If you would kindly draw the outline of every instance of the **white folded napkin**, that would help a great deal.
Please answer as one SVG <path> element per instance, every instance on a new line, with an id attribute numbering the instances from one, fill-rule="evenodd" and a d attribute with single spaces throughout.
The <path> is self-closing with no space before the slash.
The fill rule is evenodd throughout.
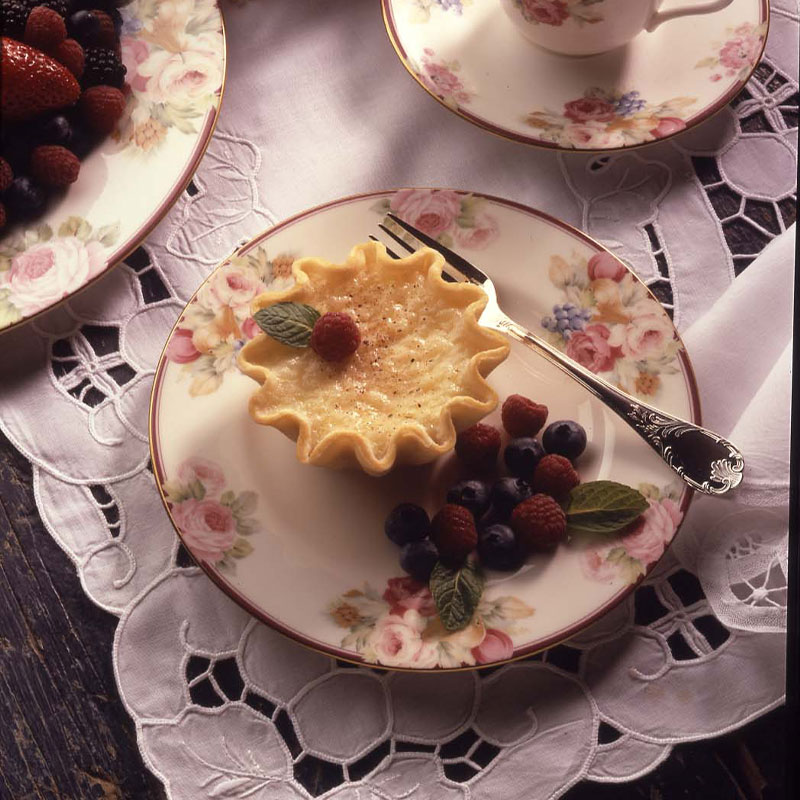
<path id="1" fill-rule="evenodd" d="M 794 288 L 795 226 L 772 242 L 707 313 L 688 330 L 683 337 L 697 374 L 705 426 L 729 438 L 745 455 L 744 481 L 737 489 L 721 498 L 696 496 L 672 550 L 679 560 L 697 575 L 718 618 L 730 628 L 761 632 L 785 630 L 789 503 L 792 323 Z"/>

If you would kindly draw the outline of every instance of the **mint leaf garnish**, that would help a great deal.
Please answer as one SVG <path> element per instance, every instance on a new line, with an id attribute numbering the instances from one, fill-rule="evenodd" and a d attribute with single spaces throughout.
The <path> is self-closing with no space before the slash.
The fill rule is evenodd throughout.
<path id="1" fill-rule="evenodd" d="M 446 630 L 453 632 L 461 629 L 470 623 L 483 593 L 484 577 L 475 563 L 468 560 L 460 569 L 452 569 L 439 562 L 434 567 L 430 577 L 430 589 L 441 620 Z"/>
<path id="2" fill-rule="evenodd" d="M 309 346 L 313 328 L 320 314 L 316 309 L 309 305 L 291 302 L 280 302 L 260 310 L 254 315 L 254 319 L 261 329 L 271 337 L 284 344 L 294 347 L 300 348 Z"/>
<path id="3" fill-rule="evenodd" d="M 598 534 L 609 534 L 619 530 L 632 522 L 644 512 L 649 506 L 647 499 L 638 491 L 626 485 L 606 480 L 601 480 L 581 484 L 572 489 L 565 509 L 568 527 L 571 531 Z"/>

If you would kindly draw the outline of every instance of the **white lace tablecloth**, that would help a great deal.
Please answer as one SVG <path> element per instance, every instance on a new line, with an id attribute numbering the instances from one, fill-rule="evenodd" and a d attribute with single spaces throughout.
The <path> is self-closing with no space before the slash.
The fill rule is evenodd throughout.
<path id="1" fill-rule="evenodd" d="M 766 57 L 738 101 L 706 124 L 664 144 L 601 158 L 539 151 L 490 136 L 441 108 L 410 79 L 388 43 L 377 0 L 240 2 L 226 7 L 230 60 L 226 94 L 217 133 L 191 187 L 148 241 L 107 278 L 60 309 L 2 337 L 0 352 L 0 426 L 32 464 L 37 506 L 50 533 L 73 559 L 86 593 L 120 619 L 112 652 L 120 694 L 136 724 L 142 756 L 173 798 L 308 798 L 309 774 L 326 761 L 325 798 L 494 798 L 535 800 L 559 796 L 579 780 L 622 783 L 654 769 L 677 743 L 714 736 L 745 724 L 783 702 L 788 488 L 788 416 L 793 244 L 793 222 L 798 106 L 798 7 L 795 0 L 774 0 Z M 208 271 L 240 241 L 292 213 L 342 195 L 407 185 L 445 186 L 495 194 L 538 207 L 586 230 L 629 262 L 672 311 L 697 368 L 706 424 L 739 443 L 749 462 L 746 484 L 734 499 L 699 499 L 661 566 L 629 600 L 571 642 L 536 658 L 492 671 L 441 676 L 381 673 L 340 664 L 297 645 L 251 620 L 180 553 L 150 473 L 146 426 L 151 379 L 163 342 L 184 303 Z"/>

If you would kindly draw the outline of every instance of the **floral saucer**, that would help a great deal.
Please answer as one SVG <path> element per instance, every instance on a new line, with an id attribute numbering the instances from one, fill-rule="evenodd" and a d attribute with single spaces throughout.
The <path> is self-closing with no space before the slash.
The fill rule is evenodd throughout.
<path id="1" fill-rule="evenodd" d="M 22 323 L 89 285 L 126 256 L 149 233 L 172 206 L 186 186 L 204 154 L 215 125 L 225 77 L 225 42 L 222 16 L 215 0 L 135 0 L 120 9 L 124 20 L 120 39 L 130 92 L 127 108 L 117 129 L 82 162 L 80 176 L 59 202 L 52 204 L 44 215 L 28 225 L 10 227 L 0 232 L 0 332 Z"/>
<path id="2" fill-rule="evenodd" d="M 517 392 L 549 406 L 551 419 L 575 418 L 587 429 L 590 445 L 577 464 L 583 480 L 612 479 L 639 488 L 650 504 L 639 525 L 632 531 L 600 540 L 576 537 L 550 556 L 534 559 L 515 574 L 491 574 L 473 623 L 453 635 L 443 630 L 428 588 L 402 574 L 397 549 L 383 534 L 384 517 L 397 503 L 411 500 L 435 512 L 459 468 L 452 453 L 425 467 L 397 469 L 382 478 L 300 464 L 293 443 L 276 430 L 253 423 L 246 406 L 257 385 L 237 370 L 235 354 L 259 330 L 250 315 L 250 300 L 266 289 L 290 285 L 292 260 L 310 254 L 338 262 L 373 230 L 389 209 L 476 262 L 492 276 L 506 312 L 616 384 L 680 416 L 699 421 L 697 393 L 689 360 L 666 312 L 625 265 L 579 231 L 538 211 L 501 199 L 447 190 L 410 189 L 346 198 L 298 215 L 253 239 L 216 268 L 183 311 L 163 351 L 154 380 L 149 423 L 153 469 L 169 513 L 186 547 L 215 583 L 260 620 L 300 642 L 338 658 L 400 669 L 450 669 L 493 664 L 529 654 L 572 636 L 620 601 L 653 566 L 675 534 L 692 494 L 648 446 L 603 405 L 546 360 L 518 346 L 489 379 L 501 398 Z M 586 324 L 564 334 L 551 322 L 555 307 L 569 302 L 585 310 Z M 487 421 L 500 424 L 498 410 Z"/>
<path id="3" fill-rule="evenodd" d="M 497 134 L 519 142 L 563 150 L 603 151 L 637 146 L 670 137 L 709 118 L 736 95 L 757 65 L 765 44 L 769 17 L 768 0 L 735 0 L 723 11 L 669 21 L 651 33 L 643 32 L 628 45 L 608 53 L 586 57 L 563 56 L 541 49 L 524 38 L 502 9 L 499 0 L 382 0 L 384 19 L 393 46 L 407 70 L 434 97 L 462 117 Z M 589 20 L 603 13 L 603 0 L 515 0 L 543 25 L 560 25 L 566 17 Z"/>

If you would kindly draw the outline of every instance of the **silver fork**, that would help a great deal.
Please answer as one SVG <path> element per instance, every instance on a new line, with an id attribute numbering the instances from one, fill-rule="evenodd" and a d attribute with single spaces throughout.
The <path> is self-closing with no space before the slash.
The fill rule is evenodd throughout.
<path id="1" fill-rule="evenodd" d="M 424 245 L 441 253 L 446 258 L 447 270 L 442 272 L 444 280 L 468 282 L 482 287 L 488 297 L 488 303 L 480 319 L 481 325 L 497 330 L 537 351 L 576 380 L 628 423 L 686 483 L 703 493 L 720 495 L 727 492 L 741 483 L 744 466 L 743 456 L 735 446 L 715 433 L 655 408 L 625 393 L 582 366 L 505 314 L 498 305 L 495 287 L 488 275 L 459 255 L 389 212 L 378 229 L 391 240 L 390 244 L 374 236 L 369 237 L 386 245 L 390 257 L 399 257 L 392 248 L 399 246 L 411 254 Z M 393 226 L 398 226 L 407 235 L 399 236 Z"/>

